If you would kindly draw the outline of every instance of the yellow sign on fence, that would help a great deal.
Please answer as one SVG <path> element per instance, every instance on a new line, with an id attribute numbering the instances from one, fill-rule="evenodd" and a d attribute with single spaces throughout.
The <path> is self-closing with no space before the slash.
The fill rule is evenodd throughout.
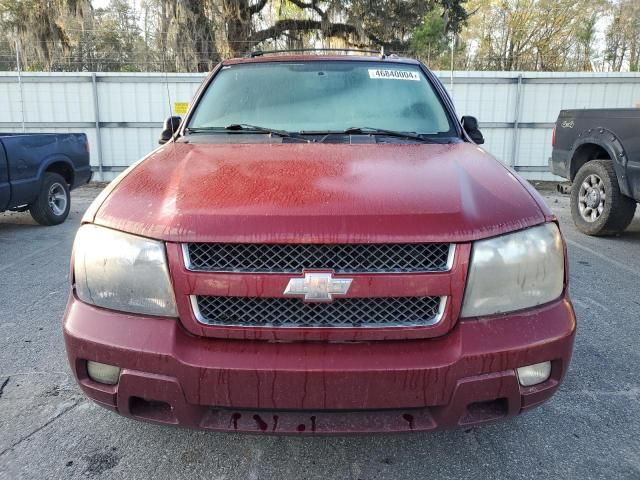
<path id="1" fill-rule="evenodd" d="M 182 115 L 186 114 L 189 106 L 189 102 L 174 102 L 174 113 L 178 115 Z"/>

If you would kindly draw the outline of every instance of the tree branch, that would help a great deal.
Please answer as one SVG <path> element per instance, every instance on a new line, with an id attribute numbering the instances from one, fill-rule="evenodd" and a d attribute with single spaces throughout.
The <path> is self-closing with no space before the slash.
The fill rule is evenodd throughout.
<path id="1" fill-rule="evenodd" d="M 306 3 L 300 0 L 289 0 L 289 2 L 301 9 L 309 9 L 314 10 L 324 21 L 326 18 L 326 12 L 322 11 L 315 3 L 315 0 L 310 3 Z"/>
<path id="2" fill-rule="evenodd" d="M 330 24 L 324 28 L 322 22 L 318 20 L 302 19 L 287 19 L 277 21 L 274 25 L 270 27 L 252 34 L 248 39 L 252 46 L 254 46 L 268 39 L 275 39 L 279 37 L 286 31 L 306 31 L 319 30 L 327 36 L 345 36 L 351 34 L 358 35 L 359 33 L 355 26 L 342 23 L 336 23 Z"/>
<path id="3" fill-rule="evenodd" d="M 259 0 L 258 3 L 254 4 L 249 7 L 249 10 L 250 16 L 259 12 L 265 7 L 268 2 L 268 0 Z"/>
<path id="4" fill-rule="evenodd" d="M 248 39 L 250 48 L 266 40 L 272 39 L 276 39 L 288 31 L 312 31 L 317 30 L 322 32 L 325 37 L 346 37 L 350 35 L 365 37 L 372 43 L 377 46 L 401 50 L 407 46 L 400 41 L 388 42 L 383 41 L 372 33 L 360 31 L 355 25 L 340 23 L 331 23 L 327 24 L 320 20 L 302 19 L 287 19 L 277 21 L 273 26 L 253 33 Z M 361 47 L 366 46 L 365 43 L 359 42 L 355 43 Z M 294 0 L 294 3 L 300 0 Z"/>

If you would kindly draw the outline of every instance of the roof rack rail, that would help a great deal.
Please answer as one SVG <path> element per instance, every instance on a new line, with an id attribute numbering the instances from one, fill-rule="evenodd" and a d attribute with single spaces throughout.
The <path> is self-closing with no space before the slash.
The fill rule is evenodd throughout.
<path id="1" fill-rule="evenodd" d="M 357 53 L 378 54 L 382 58 L 386 58 L 387 54 L 383 46 L 380 50 L 370 50 L 346 48 L 306 48 L 294 49 L 272 50 L 256 50 L 244 55 L 249 58 L 253 58 L 271 54 L 288 53 L 318 52 L 338 52 Z"/>

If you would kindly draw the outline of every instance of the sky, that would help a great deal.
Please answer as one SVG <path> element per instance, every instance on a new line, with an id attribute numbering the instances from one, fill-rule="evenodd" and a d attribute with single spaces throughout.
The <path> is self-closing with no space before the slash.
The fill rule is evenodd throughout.
<path id="1" fill-rule="evenodd" d="M 110 0 L 91 0 L 91 3 L 94 8 L 105 8 L 110 2 Z M 130 4 L 134 4 L 137 6 L 139 5 L 140 1 L 141 0 L 128 0 Z"/>

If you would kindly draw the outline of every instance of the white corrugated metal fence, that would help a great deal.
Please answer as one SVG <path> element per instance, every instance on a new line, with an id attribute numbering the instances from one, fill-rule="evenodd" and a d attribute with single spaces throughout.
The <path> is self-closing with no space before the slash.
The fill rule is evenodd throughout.
<path id="1" fill-rule="evenodd" d="M 94 179 L 110 180 L 119 172 L 156 147 L 163 120 L 169 115 L 176 102 L 189 102 L 203 78 L 203 74 L 121 73 L 23 73 L 20 86 L 16 72 L 0 72 L 0 132 L 20 132 L 23 120 L 27 132 L 85 132 L 90 139 Z M 573 108 L 617 108 L 640 107 L 640 73 L 574 73 L 454 72 L 452 90 L 449 72 L 440 72 L 441 80 L 451 91 L 459 115 L 472 115 L 477 117 L 486 140 L 485 148 L 506 164 L 516 169 L 526 178 L 534 180 L 553 180 L 546 163 L 551 153 L 551 132 L 559 110 Z"/>

